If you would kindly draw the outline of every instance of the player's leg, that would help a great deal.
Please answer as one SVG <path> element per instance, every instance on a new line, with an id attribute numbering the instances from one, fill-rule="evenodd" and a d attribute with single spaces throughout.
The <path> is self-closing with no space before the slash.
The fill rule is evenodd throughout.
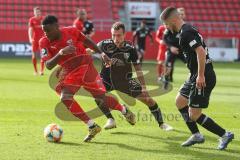
<path id="1" fill-rule="evenodd" d="M 125 117 L 128 122 L 133 125 L 135 124 L 135 115 L 128 109 L 124 106 L 119 103 L 114 97 L 105 95 L 106 91 L 105 87 L 100 76 L 93 65 L 91 63 L 88 68 L 88 70 L 85 75 L 83 87 L 92 94 L 92 95 L 95 99 L 96 102 L 100 108 L 105 108 L 105 107 L 113 110 L 117 110 L 121 112 Z"/>
<path id="2" fill-rule="evenodd" d="M 228 132 L 218 124 L 211 118 L 202 113 L 202 108 L 207 108 L 209 103 L 209 99 L 211 94 L 211 92 L 215 85 L 216 81 L 216 79 L 214 71 L 210 71 L 209 73 L 204 73 L 208 75 L 205 76 L 206 80 L 206 87 L 203 89 L 197 89 L 196 86 L 193 87 L 190 94 L 190 100 L 189 104 L 190 108 L 189 110 L 190 118 L 209 131 L 221 137 L 218 149 L 222 149 L 221 150 L 226 148 L 229 142 L 231 142 L 234 137 L 234 133 Z"/>
<path id="3" fill-rule="evenodd" d="M 45 68 L 44 61 L 42 59 L 42 54 L 40 50 L 40 75 L 44 75 L 44 66 Z M 37 43 L 35 45 L 37 46 L 35 46 L 39 52 L 40 49 L 39 46 L 39 43 L 38 43 L 40 39 L 39 37 L 37 40 Z"/>
<path id="4" fill-rule="evenodd" d="M 44 71 L 45 65 L 43 60 L 42 59 L 41 57 L 40 64 L 40 75 L 44 75 Z"/>
<path id="5" fill-rule="evenodd" d="M 188 109 L 189 111 L 188 101 L 191 87 L 191 83 L 190 80 L 187 80 L 181 88 L 177 96 L 176 97 L 176 105 L 184 120 L 189 130 L 191 131 L 192 135 L 188 140 L 182 143 L 182 146 L 185 147 L 193 145 L 197 143 L 203 143 L 204 141 L 204 137 L 200 133 L 197 125 L 196 122 L 195 122 L 190 119 Z"/>
<path id="6" fill-rule="evenodd" d="M 159 82 L 163 80 L 163 78 L 165 70 L 165 65 L 164 67 L 165 61 L 165 52 L 160 49 L 162 48 L 159 48 L 159 52 L 157 58 L 157 67 L 158 81 Z"/>
<path id="7" fill-rule="evenodd" d="M 101 107 L 101 105 L 97 104 L 98 105 L 100 109 L 106 117 L 108 119 L 105 125 L 104 124 L 104 129 L 109 129 L 116 128 L 116 123 L 114 118 L 112 114 L 111 113 L 110 109 L 106 107 Z M 101 77 L 103 81 L 103 83 L 107 92 L 108 92 L 112 91 L 113 87 L 111 82 L 110 77 L 101 75 Z"/>
<path id="8" fill-rule="evenodd" d="M 95 136 L 95 135 L 101 131 L 101 127 L 96 124 L 84 111 L 81 107 L 76 101 L 73 97 L 75 93 L 79 90 L 80 87 L 73 86 L 67 85 L 69 86 L 63 86 L 61 90 L 61 102 L 64 103 L 68 110 L 76 117 L 85 123 L 88 127 L 89 128 L 89 132 L 87 136 L 85 137 L 84 142 L 88 142 L 92 140 Z"/>
<path id="9" fill-rule="evenodd" d="M 176 55 L 173 55 L 172 61 L 171 64 L 171 69 L 169 75 L 168 81 L 171 82 L 173 82 L 173 78 L 174 66 L 176 58 Z"/>
<path id="10" fill-rule="evenodd" d="M 37 62 L 37 55 L 38 45 L 36 41 L 33 41 L 32 44 L 32 62 L 34 69 L 34 75 L 38 75 Z"/>
<path id="11" fill-rule="evenodd" d="M 141 48 L 139 54 L 140 52 L 140 56 L 139 59 L 141 66 L 142 64 L 145 52 L 145 49 L 143 48 Z"/>
<path id="12" fill-rule="evenodd" d="M 104 114 L 108 120 L 110 126 L 112 126 L 116 127 L 116 123 L 115 123 L 113 115 L 111 113 L 110 109 L 106 107 L 102 108 L 103 107 L 99 107 Z M 101 75 L 101 78 L 105 88 L 107 92 L 108 92 L 112 91 L 113 87 L 111 82 L 110 77 Z M 108 130 L 108 127 L 107 128 Z"/>
<path id="13" fill-rule="evenodd" d="M 152 99 L 149 95 L 147 91 L 143 91 L 145 92 L 141 92 L 136 98 L 142 102 L 143 103 L 147 105 L 151 113 L 154 117 L 158 124 L 160 128 L 166 131 L 169 131 L 174 129 L 169 125 L 166 123 L 164 123 L 163 116 L 161 111 L 158 105 L 155 100 Z"/>

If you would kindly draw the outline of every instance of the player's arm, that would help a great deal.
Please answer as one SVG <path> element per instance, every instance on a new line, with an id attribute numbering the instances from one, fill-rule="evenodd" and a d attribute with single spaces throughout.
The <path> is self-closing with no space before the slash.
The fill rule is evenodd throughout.
<path id="1" fill-rule="evenodd" d="M 154 39 L 153 40 L 153 36 L 150 30 L 149 30 L 147 35 L 150 37 L 151 43 L 153 43 Z"/>
<path id="2" fill-rule="evenodd" d="M 101 50 L 91 39 L 86 37 L 87 36 L 81 35 L 85 37 L 83 41 L 83 44 L 87 47 L 91 49 L 96 53 L 102 54 L 101 55 L 101 56 L 106 64 L 109 65 L 111 65 L 111 59 L 103 52 Z"/>
<path id="3" fill-rule="evenodd" d="M 136 44 L 136 41 L 137 31 L 134 31 L 133 34 L 133 44 Z"/>
<path id="4" fill-rule="evenodd" d="M 163 40 L 159 37 L 161 37 L 161 32 L 159 28 L 156 33 L 156 37 L 155 38 L 156 42 L 159 42 L 157 43 L 162 44 L 161 41 Z"/>
<path id="5" fill-rule="evenodd" d="M 179 39 L 180 43 L 180 45 L 189 48 L 189 46 L 191 50 L 195 51 L 195 52 L 197 55 L 198 71 L 198 75 L 196 81 L 196 87 L 200 89 L 205 87 L 206 85 L 205 81 L 205 77 L 204 73 L 205 71 L 206 57 L 207 54 L 205 50 L 202 45 L 203 45 L 203 39 L 201 35 L 195 30 L 193 30 L 183 33 L 182 38 L 183 39 Z"/>
<path id="6" fill-rule="evenodd" d="M 137 76 L 138 79 L 141 84 L 143 90 L 146 90 L 146 87 L 144 78 L 143 73 L 141 67 L 141 66 L 138 62 L 137 64 L 138 56 L 136 48 L 133 47 L 130 54 L 130 57 L 129 57 L 133 65 L 136 72 Z"/>
<path id="7" fill-rule="evenodd" d="M 75 53 L 76 52 L 76 48 L 73 46 L 68 46 L 64 48 L 59 51 L 55 56 L 50 59 L 46 61 L 45 62 L 46 68 L 50 70 L 55 67 L 58 63 L 58 62 L 61 58 L 62 56 Z"/>
<path id="8" fill-rule="evenodd" d="M 133 65 L 137 75 L 137 77 L 141 85 L 143 90 L 146 90 L 145 80 L 143 74 L 141 67 L 141 65 L 139 64 L 135 64 Z"/>
<path id="9" fill-rule="evenodd" d="M 33 39 L 33 29 L 31 25 L 31 22 L 29 22 L 28 33 L 29 38 L 29 42 L 32 43 Z"/>
<path id="10" fill-rule="evenodd" d="M 198 69 L 198 76 L 196 80 L 196 84 L 197 88 L 201 88 L 200 89 L 205 87 L 206 86 L 204 73 L 205 73 L 206 56 L 206 52 L 204 48 L 201 46 L 200 46 L 196 48 L 195 51 L 197 55 Z"/>

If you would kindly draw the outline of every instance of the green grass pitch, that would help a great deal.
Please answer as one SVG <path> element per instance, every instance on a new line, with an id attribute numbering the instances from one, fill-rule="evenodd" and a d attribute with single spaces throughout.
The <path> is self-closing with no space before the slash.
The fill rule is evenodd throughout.
<path id="1" fill-rule="evenodd" d="M 137 115 L 137 122 L 135 126 L 130 126 L 115 110 L 113 113 L 116 118 L 118 128 L 108 131 L 103 130 L 91 143 L 84 143 L 83 139 L 87 133 L 87 128 L 82 122 L 76 121 L 62 121 L 56 117 L 54 109 L 59 100 L 56 94 L 48 85 L 48 78 L 51 72 L 47 70 L 45 76 L 33 76 L 33 68 L 30 59 L 12 59 L 0 58 L 0 160 L 76 160 L 157 160 L 161 159 L 182 160 L 202 160 L 206 159 L 217 160 L 240 160 L 240 63 L 216 63 L 214 64 L 217 75 L 217 85 L 212 94 L 209 108 L 203 111 L 228 130 L 235 133 L 235 139 L 228 147 L 226 151 L 220 151 L 216 150 L 218 143 L 218 137 L 200 127 L 200 131 L 205 135 L 206 140 L 204 144 L 194 146 L 190 148 L 183 148 L 179 145 L 190 136 L 190 134 L 182 118 L 179 118 L 179 114 L 175 106 L 175 97 L 180 86 L 187 77 L 187 69 L 181 62 L 177 62 L 175 68 L 173 89 L 170 93 L 160 96 L 155 96 L 154 99 L 158 102 L 161 109 L 166 115 L 165 120 L 175 128 L 175 131 L 169 132 L 165 132 L 161 130 L 150 116 L 149 111 L 146 106 L 139 102 L 134 106 L 130 106 L 131 110 Z M 57 144 L 53 143 L 48 143 L 43 137 L 43 130 L 46 125 L 53 122 L 59 124 L 64 129 L 64 136 L 61 143 Z M 150 71 L 145 75 L 149 90 L 157 86 L 156 79 L 156 71 L 154 62 L 149 62 L 143 66 L 143 71 Z M 82 97 L 78 96 L 77 99 L 86 111 L 96 106 L 92 98 Z M 100 125 L 103 126 L 106 120 L 103 116 L 94 120 Z M 98 62 L 95 66 L 99 66 Z"/>

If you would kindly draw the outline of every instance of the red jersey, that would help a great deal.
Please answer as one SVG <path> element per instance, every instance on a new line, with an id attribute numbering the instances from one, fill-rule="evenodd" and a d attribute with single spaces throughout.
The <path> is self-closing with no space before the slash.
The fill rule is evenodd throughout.
<path id="1" fill-rule="evenodd" d="M 64 69 L 65 67 L 72 70 L 81 65 L 88 64 L 92 63 L 92 59 L 90 55 L 86 53 L 85 49 L 82 42 L 84 41 L 86 37 L 79 31 L 76 28 L 72 27 L 65 27 L 60 30 L 61 34 L 61 39 L 59 40 L 51 41 L 45 36 L 40 39 L 39 44 L 41 51 L 43 60 L 46 61 L 50 59 L 56 55 L 59 51 L 67 46 L 72 45 L 76 47 L 76 51 L 75 53 L 63 56 L 61 58 L 58 62 L 58 65 L 61 65 Z"/>
<path id="2" fill-rule="evenodd" d="M 81 21 L 81 20 L 77 18 L 77 19 L 74 20 L 73 25 L 75 27 L 80 31 L 82 32 L 84 27 L 83 21 Z"/>
<path id="3" fill-rule="evenodd" d="M 156 40 L 160 45 L 160 40 L 163 40 L 163 35 L 166 28 L 164 25 L 163 25 L 159 26 L 159 27 L 156 34 Z"/>
<path id="4" fill-rule="evenodd" d="M 33 38 L 34 40 L 39 39 L 44 35 L 41 25 L 41 24 L 43 17 L 41 16 L 39 17 L 31 17 L 29 20 L 29 28 L 30 26 L 33 30 Z"/>
<path id="5" fill-rule="evenodd" d="M 160 41 L 163 40 L 164 30 L 165 32 L 166 28 L 164 25 L 163 25 L 159 26 L 159 27 L 156 34 L 156 38 L 155 38 L 158 43 L 159 43 L 159 47 L 157 59 L 158 61 L 162 61 L 165 60 L 165 54 L 167 47 L 165 44 L 160 44 Z"/>

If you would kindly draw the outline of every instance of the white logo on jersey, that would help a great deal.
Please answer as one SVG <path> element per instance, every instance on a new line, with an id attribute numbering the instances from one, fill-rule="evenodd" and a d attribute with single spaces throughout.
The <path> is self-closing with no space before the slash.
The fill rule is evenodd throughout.
<path id="1" fill-rule="evenodd" d="M 196 40 L 194 40 L 189 43 L 190 47 L 192 47 L 197 43 Z"/>
<path id="2" fill-rule="evenodd" d="M 70 40 L 67 40 L 67 45 L 72 46 L 73 46 L 73 42 L 72 39 L 68 39 Z"/>

